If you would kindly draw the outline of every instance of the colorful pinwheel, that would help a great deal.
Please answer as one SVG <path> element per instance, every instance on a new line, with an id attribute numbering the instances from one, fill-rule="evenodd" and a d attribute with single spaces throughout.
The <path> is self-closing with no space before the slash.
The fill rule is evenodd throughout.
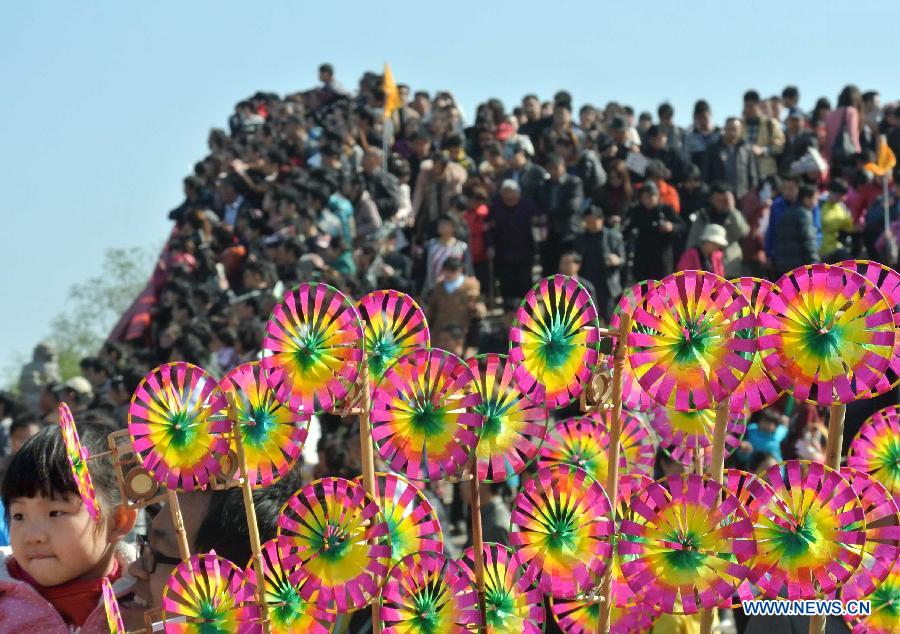
<path id="1" fill-rule="evenodd" d="M 889 575 L 870 593 L 863 592 L 861 587 L 852 583 L 843 586 L 841 595 L 844 602 L 855 600 L 870 600 L 871 611 L 870 615 L 860 616 L 845 615 L 845 619 L 852 628 L 852 634 L 896 634 L 900 629 L 900 565 L 895 565 Z"/>
<path id="2" fill-rule="evenodd" d="M 775 493 L 765 480 L 753 474 L 737 469 L 725 469 L 723 475 L 723 486 L 728 492 L 736 497 L 748 514 L 754 528 L 760 525 L 759 515 L 764 505 L 775 497 Z M 755 599 L 753 584 L 748 578 L 741 583 L 732 596 L 727 598 L 719 607 L 726 608 L 735 608 L 741 606 L 741 601 Z M 752 569 L 752 562 L 748 565 Z"/>
<path id="3" fill-rule="evenodd" d="M 518 555 L 505 546 L 488 542 L 483 545 L 484 573 L 484 589 L 486 612 L 486 632 L 500 634 L 511 632 L 520 632 L 524 634 L 543 634 L 545 616 L 542 593 L 535 589 L 526 572 L 526 568 Z M 473 583 L 476 583 L 474 556 L 473 547 L 464 550 L 460 562 Z"/>
<path id="4" fill-rule="evenodd" d="M 421 348 L 428 348 L 430 344 L 430 334 L 425 316 L 419 306 L 409 295 L 393 290 L 377 290 L 364 296 L 356 305 L 364 327 L 365 345 L 370 390 L 374 390 L 389 366 L 406 353 Z"/>
<path id="5" fill-rule="evenodd" d="M 891 495 L 900 499 L 900 406 L 890 406 L 877 412 L 864 423 L 850 445 L 847 461 L 848 466 L 866 473 L 886 487 Z"/>
<path id="6" fill-rule="evenodd" d="M 476 590 L 462 566 L 457 562 L 439 553 L 423 552 L 406 556 L 393 567 L 382 588 L 380 616 L 384 622 L 384 634 L 459 634 L 479 627 L 481 621 Z"/>
<path id="7" fill-rule="evenodd" d="M 858 273 L 835 266 L 816 264 L 798 268 L 781 277 L 759 316 L 759 348 L 766 371 L 782 389 L 790 389 L 796 399 L 824 405 L 836 405 L 865 397 L 875 389 L 891 362 L 895 343 L 895 326 L 891 308 L 878 288 Z"/>
<path id="8" fill-rule="evenodd" d="M 523 393 L 536 404 L 550 408 L 562 408 L 577 400 L 589 380 L 599 358 L 598 348 L 599 338 L 597 313 L 590 296 L 576 280 L 562 275 L 555 275 L 542 280 L 528 292 L 516 314 L 510 333 L 510 360 L 516 367 L 516 378 Z"/>
<path id="9" fill-rule="evenodd" d="M 285 565 L 278 547 L 277 538 L 263 543 L 261 549 L 266 601 L 270 626 L 272 634 L 289 634 L 295 632 L 301 632 L 313 634 L 329 634 L 336 619 L 335 615 L 318 607 L 315 600 L 305 601 L 298 590 L 305 584 L 308 576 L 298 565 L 291 566 Z M 258 585 L 252 559 L 247 565 L 244 572 L 248 587 L 253 588 Z"/>
<path id="10" fill-rule="evenodd" d="M 386 473 L 375 473 L 376 501 L 383 515 L 387 528 L 391 551 L 391 562 L 396 563 L 405 556 L 422 551 L 443 552 L 443 536 L 438 518 L 431 504 L 425 496 L 413 483 L 398 475 Z M 356 483 L 361 483 L 361 477 L 356 479 Z"/>
<path id="11" fill-rule="evenodd" d="M 100 518 L 100 509 L 87 464 L 88 458 L 88 452 L 81 444 L 72 414 L 69 408 L 65 403 L 60 403 L 59 408 L 59 424 L 72 474 L 82 502 L 92 521 L 97 522 Z"/>
<path id="12" fill-rule="evenodd" d="M 481 403 L 475 407 L 475 411 L 483 416 L 480 440 L 476 449 L 478 475 L 482 482 L 501 482 L 521 472 L 535 458 L 547 432 L 548 411 L 544 407 L 534 404 L 521 392 L 514 377 L 515 370 L 505 355 L 489 354 L 468 359 L 466 363 L 473 374 L 476 388 L 481 398 Z"/>
<path id="13" fill-rule="evenodd" d="M 325 478 L 308 484 L 295 493 L 283 507 L 278 522 L 277 533 L 283 560 L 289 566 L 298 565 L 309 577 L 299 590 L 303 599 L 311 601 L 317 593 L 319 607 L 344 612 L 366 607 L 377 594 L 379 581 L 387 572 L 391 549 L 387 541 L 388 529 L 375 502 L 364 491 L 360 484 L 340 478 Z"/>
<path id="14" fill-rule="evenodd" d="M 645 412 L 657 406 L 656 402 L 639 384 L 630 363 L 626 362 L 623 367 L 622 376 L 622 400 L 625 407 L 636 412 Z M 610 319 L 610 330 L 617 330 L 621 328 L 621 320 L 623 313 L 633 316 L 638 306 L 642 304 L 647 294 L 658 286 L 658 282 L 654 280 L 647 280 L 634 285 L 624 292 L 615 309 Z M 648 331 L 644 326 L 638 326 L 641 330 Z"/>
<path id="15" fill-rule="evenodd" d="M 225 406 L 226 402 L 215 380 L 199 367 L 183 362 L 176 362 L 162 365 L 147 374 L 135 390 L 128 413 L 128 427 L 134 449 L 144 468 L 151 472 L 160 483 L 173 490 L 190 491 L 196 488 L 205 488 L 211 478 L 221 472 L 220 459 L 228 454 L 228 442 L 224 434 L 230 431 L 228 421 L 216 416 Z"/>
<path id="16" fill-rule="evenodd" d="M 543 468 L 561 464 L 567 464 L 584 470 L 602 486 L 606 486 L 609 467 L 608 459 L 610 447 L 610 437 L 605 425 L 586 416 L 569 418 L 561 421 L 551 430 L 540 451 L 539 467 Z M 620 445 L 618 470 L 624 474 L 626 468 L 626 456 Z"/>
<path id="17" fill-rule="evenodd" d="M 762 477 L 769 482 L 775 494 L 773 498 L 756 497 L 751 504 L 750 514 L 755 517 L 755 533 L 758 550 L 749 577 L 767 598 L 808 599 L 820 598 L 832 592 L 851 577 L 861 561 L 866 539 L 864 510 L 849 483 L 835 471 L 819 463 L 792 460 L 770 467 Z"/>
<path id="18" fill-rule="evenodd" d="M 637 414 L 623 410 L 621 416 L 622 424 L 620 434 L 620 444 L 627 463 L 627 471 L 652 476 L 656 450 L 656 439 L 651 431 Z M 592 421 L 609 432 L 612 414 L 611 410 L 602 410 L 585 415 Z"/>
<path id="19" fill-rule="evenodd" d="M 752 524 L 746 511 L 734 496 L 726 492 L 722 486 L 699 475 L 669 476 L 650 485 L 632 498 L 630 506 L 635 519 L 623 519 L 620 524 L 621 538 L 616 542 L 622 573 L 629 587 L 641 596 L 645 603 L 660 606 L 664 612 L 692 614 L 702 609 L 712 609 L 733 593 L 749 572 L 748 564 L 755 553 Z"/>
<path id="20" fill-rule="evenodd" d="M 686 465 L 692 465 L 696 450 L 704 450 L 704 454 L 711 452 L 716 414 L 716 409 L 709 409 L 692 412 L 684 412 L 658 408 L 653 411 L 650 419 L 652 427 L 660 439 L 660 444 L 674 460 Z M 738 448 L 746 430 L 746 419 L 742 413 L 731 413 L 726 425 L 725 446 L 725 456 L 729 455 Z"/>
<path id="21" fill-rule="evenodd" d="M 760 351 L 756 351 L 753 355 L 751 367 L 731 397 L 731 411 L 735 413 L 748 414 L 761 410 L 777 401 L 784 391 L 776 385 L 765 369 Z M 741 277 L 731 281 L 747 299 L 749 303 L 746 310 L 751 311 L 757 321 L 761 312 L 774 288 L 774 284 L 767 280 L 751 277 Z"/>
<path id="22" fill-rule="evenodd" d="M 894 565 L 900 558 L 900 509 L 892 496 L 882 484 L 867 474 L 849 467 L 842 467 L 838 473 L 849 483 L 859 499 L 865 514 L 866 540 L 863 550 L 861 563 L 851 578 L 845 584 L 855 584 L 862 593 L 869 594 L 885 579 Z"/>
<path id="23" fill-rule="evenodd" d="M 242 632 L 259 619 L 258 607 L 253 603 L 253 587 L 247 584 L 241 570 L 232 563 L 217 556 L 213 550 L 209 554 L 195 555 L 175 568 L 163 589 L 162 602 L 166 632 L 201 634 Z"/>
<path id="24" fill-rule="evenodd" d="M 268 322 L 263 347 L 266 354 L 260 362 L 268 377 L 269 384 L 275 386 L 279 399 L 290 404 L 291 408 L 309 414 L 332 410 L 344 399 L 357 378 L 363 355 L 363 330 L 357 311 L 344 295 L 328 285 L 315 283 L 303 283 L 284 296 L 283 302 L 275 307 Z"/>
<path id="25" fill-rule="evenodd" d="M 291 408 L 277 397 L 257 362 L 241 364 L 229 372 L 219 383 L 228 403 L 228 421 L 233 422 L 236 416 L 247 465 L 247 476 L 252 486 L 267 487 L 286 474 L 297 461 L 307 436 L 308 416 Z"/>
<path id="26" fill-rule="evenodd" d="M 371 411 L 372 435 L 380 455 L 393 471 L 401 473 L 414 480 L 439 479 L 460 474 L 477 443 L 483 416 L 475 410 L 482 402 L 469 367 L 456 356 L 438 349 L 421 349 L 404 355 L 387 371 L 375 391 Z"/>
<path id="27" fill-rule="evenodd" d="M 837 266 L 859 273 L 879 289 L 891 308 L 894 320 L 895 333 L 900 327 L 900 273 L 889 267 L 877 262 L 861 260 L 850 260 L 837 263 Z M 900 383 L 900 334 L 896 334 L 894 348 L 890 363 L 884 374 L 880 376 L 870 395 L 871 396 L 885 393 Z"/>
<path id="28" fill-rule="evenodd" d="M 562 632 L 569 634 L 594 634 L 599 631 L 600 611 L 600 606 L 598 602 L 570 601 L 561 600 L 550 597 L 550 608 L 555 620 Z M 638 604 L 622 608 L 613 606 L 610 612 L 610 634 L 645 634 L 651 631 L 654 622 L 661 612 L 656 606 L 645 604 Z"/>
<path id="29" fill-rule="evenodd" d="M 750 368 L 756 348 L 755 331 L 756 319 L 749 307 L 749 302 L 733 284 L 713 274 L 699 271 L 682 271 L 666 277 L 650 291 L 635 311 L 632 329 L 628 337 L 629 360 L 639 383 L 660 405 L 680 411 L 693 411 L 711 408 L 734 392 Z"/>
<path id="30" fill-rule="evenodd" d="M 102 595 L 104 604 L 108 627 L 110 634 L 126 634 L 126 629 L 123 622 L 115 593 L 108 578 L 104 577 L 102 580 Z"/>
<path id="31" fill-rule="evenodd" d="M 552 467 L 539 469 L 535 477 L 525 483 L 514 503 L 511 520 L 514 530 L 509 537 L 510 545 L 527 565 L 529 577 L 538 579 L 538 587 L 543 593 L 561 598 L 574 599 L 598 586 L 612 552 L 611 539 L 615 528 L 609 518 L 610 502 L 603 488 L 582 469 L 563 464 Z"/>

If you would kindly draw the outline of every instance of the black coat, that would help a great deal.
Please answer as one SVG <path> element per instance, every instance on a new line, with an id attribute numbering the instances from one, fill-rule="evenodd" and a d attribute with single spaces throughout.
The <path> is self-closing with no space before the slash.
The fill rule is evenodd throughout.
<path id="1" fill-rule="evenodd" d="M 738 201 L 757 186 L 761 180 L 756 159 L 753 155 L 750 146 L 744 141 L 738 141 L 736 161 L 736 176 L 733 181 L 728 179 L 726 168 L 728 149 L 723 137 L 715 144 L 708 148 L 701 169 L 704 181 L 708 182 L 721 181 L 729 182 L 733 189 L 735 197 Z"/>
<path id="2" fill-rule="evenodd" d="M 583 231 L 583 218 L 582 214 L 583 194 L 582 181 L 578 177 L 566 174 L 558 182 L 549 179 L 544 182 L 538 193 L 538 207 L 547 216 L 550 239 L 566 241 L 572 240 Z"/>
<path id="3" fill-rule="evenodd" d="M 661 204 L 651 209 L 644 208 L 640 203 L 630 209 L 623 225 L 623 232 L 629 247 L 629 255 L 633 258 L 632 277 L 635 282 L 651 279 L 658 280 L 674 272 L 675 264 L 674 251 L 684 227 L 683 222 L 670 206 Z M 660 230 L 660 225 L 664 220 L 673 224 L 673 230 L 667 234 Z"/>
<path id="4" fill-rule="evenodd" d="M 528 161 L 522 169 L 514 171 L 509 170 L 504 173 L 498 181 L 509 179 L 514 180 L 519 184 L 522 197 L 536 203 L 538 199 L 539 192 L 544 183 L 549 177 L 546 171 L 540 166 L 530 161 Z"/>
<path id="5" fill-rule="evenodd" d="M 600 297 L 615 297 L 621 295 L 622 291 L 621 277 L 620 272 L 625 263 L 626 254 L 624 240 L 621 233 L 617 229 L 608 227 L 597 233 L 585 232 L 576 238 L 575 249 L 582 257 L 582 266 L 580 272 L 580 276 L 590 281 L 596 289 L 598 296 L 594 299 L 599 302 Z M 611 267 L 607 265 L 606 261 L 608 254 L 614 254 L 620 257 L 621 262 L 619 266 Z"/>
<path id="6" fill-rule="evenodd" d="M 607 176 L 597 153 L 592 150 L 584 150 L 574 166 L 574 175 L 578 176 L 582 181 L 584 197 L 594 199 L 598 197 L 600 189 L 606 182 Z"/>

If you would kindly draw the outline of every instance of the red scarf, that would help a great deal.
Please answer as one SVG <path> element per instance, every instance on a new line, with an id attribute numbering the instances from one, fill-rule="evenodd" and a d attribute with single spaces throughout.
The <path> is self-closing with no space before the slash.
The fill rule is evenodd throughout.
<path id="1" fill-rule="evenodd" d="M 102 596 L 102 578 L 83 580 L 76 580 L 54 586 L 40 586 L 14 559 L 10 558 L 7 562 L 7 568 L 11 577 L 28 584 L 53 606 L 67 624 L 82 627 L 89 616 L 98 605 Z M 111 583 L 120 578 L 121 572 L 118 562 L 114 560 L 114 567 L 108 578 Z"/>

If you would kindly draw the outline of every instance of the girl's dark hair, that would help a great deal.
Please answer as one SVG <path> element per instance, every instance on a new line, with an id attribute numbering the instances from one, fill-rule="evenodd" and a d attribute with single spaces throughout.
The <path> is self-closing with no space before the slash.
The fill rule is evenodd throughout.
<path id="1" fill-rule="evenodd" d="M 12 458 L 0 489 L 0 498 L 8 512 L 12 500 L 39 496 L 50 498 L 79 494 L 70 466 L 59 426 L 52 425 L 42 429 L 34 436 L 30 438 Z M 103 508 L 112 508 L 121 503 L 121 496 L 112 461 L 109 455 L 89 461 L 89 470 L 94 488 Z M 82 445 L 86 448 L 89 456 L 99 454 L 108 450 L 107 439 L 110 429 L 100 424 L 92 422 L 81 422 L 76 425 Z"/>

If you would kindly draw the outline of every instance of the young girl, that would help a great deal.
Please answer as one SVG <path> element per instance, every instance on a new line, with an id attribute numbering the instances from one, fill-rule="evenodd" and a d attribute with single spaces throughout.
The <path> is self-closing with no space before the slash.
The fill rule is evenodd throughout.
<path id="1" fill-rule="evenodd" d="M 122 503 L 110 458 L 90 460 L 89 467 L 102 515 L 97 522 L 92 521 L 78 493 L 70 468 L 59 427 L 54 425 L 43 429 L 27 441 L 11 461 L 0 492 L 8 521 L 12 554 L 0 563 L 0 629 L 5 632 L 28 631 L 52 634 L 76 631 L 86 634 L 108 631 L 102 597 L 102 579 L 107 576 L 118 594 L 126 593 L 133 581 L 125 573 L 128 563 L 121 540 L 134 526 L 136 513 Z M 105 451 L 107 430 L 98 424 L 79 424 L 80 439 L 92 456 Z"/>

